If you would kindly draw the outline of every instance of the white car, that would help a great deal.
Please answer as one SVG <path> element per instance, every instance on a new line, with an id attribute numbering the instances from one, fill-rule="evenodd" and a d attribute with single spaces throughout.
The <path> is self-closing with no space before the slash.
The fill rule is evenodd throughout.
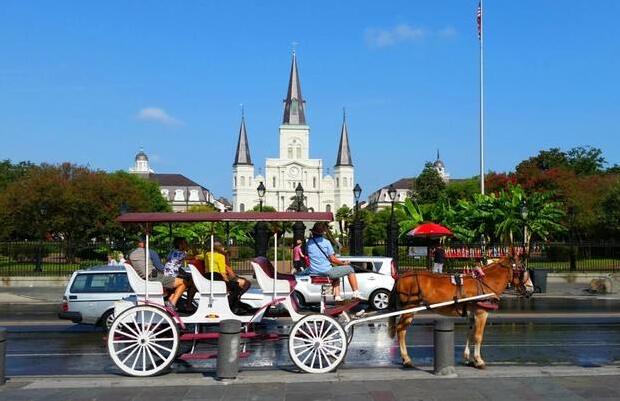
<path id="1" fill-rule="evenodd" d="M 119 300 L 134 295 L 129 284 L 124 266 L 114 266 L 100 265 L 88 269 L 75 271 L 72 275 L 65 290 L 62 302 L 62 310 L 59 314 L 59 318 L 70 320 L 76 323 L 99 325 L 108 329 L 113 321 L 114 303 Z"/>
<path id="2" fill-rule="evenodd" d="M 360 294 L 362 299 L 367 301 L 372 308 L 376 310 L 384 310 L 388 308 L 390 294 L 395 281 L 398 277 L 397 271 L 392 261 L 392 258 L 386 257 L 350 256 L 338 256 L 340 260 L 347 262 L 354 267 L 359 286 Z M 319 303 L 321 296 L 321 285 L 317 284 L 312 284 L 310 276 L 296 275 L 297 284 L 295 288 L 295 294 L 299 302 L 303 304 Z M 346 277 L 341 280 L 341 288 L 343 292 L 343 297 L 352 296 L 352 290 Z"/>

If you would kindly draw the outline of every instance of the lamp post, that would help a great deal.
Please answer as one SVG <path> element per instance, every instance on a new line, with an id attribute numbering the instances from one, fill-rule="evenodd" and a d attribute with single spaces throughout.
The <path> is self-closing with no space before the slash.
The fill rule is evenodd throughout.
<path id="1" fill-rule="evenodd" d="M 126 230 L 125 225 L 122 225 L 122 236 L 121 251 L 125 256 L 126 254 Z M 129 210 L 128 204 L 124 201 L 120 204 L 119 210 L 119 214 L 122 215 L 126 214 Z"/>
<path id="2" fill-rule="evenodd" d="M 266 223 L 262 221 L 258 221 L 255 226 L 255 250 L 256 256 L 260 256 L 267 257 L 267 252 L 269 239 L 268 230 Z M 263 206 L 263 200 L 265 195 L 266 189 L 262 180 L 257 188 L 257 192 L 259 197 L 259 212 L 262 212 Z"/>
<path id="3" fill-rule="evenodd" d="M 39 239 L 38 244 L 36 249 L 35 272 L 43 272 L 42 265 L 42 249 L 43 245 L 42 242 L 44 238 L 45 232 L 45 225 L 44 220 L 47 213 L 47 207 L 41 204 L 39 212 L 40 212 Z"/>
<path id="4" fill-rule="evenodd" d="M 262 212 L 263 202 L 266 190 L 266 189 L 262 180 L 257 188 L 257 190 L 259 198 L 259 211 Z"/>
<path id="5" fill-rule="evenodd" d="M 569 225 L 569 240 L 570 244 L 569 261 L 569 267 L 570 271 L 576 271 L 576 260 L 575 237 L 575 232 L 574 227 L 576 215 L 576 210 L 574 206 L 570 206 L 568 209 Z"/>
<path id="6" fill-rule="evenodd" d="M 349 246 L 351 255 L 358 256 L 363 254 L 363 226 L 361 221 L 359 218 L 359 199 L 361 195 L 362 189 L 359 184 L 356 184 L 353 190 L 354 199 L 355 199 L 354 219 L 352 224 L 350 227 L 350 233 L 349 238 L 350 242 Z"/>
<path id="7" fill-rule="evenodd" d="M 387 228 L 387 235 L 386 252 L 387 256 L 392 257 L 395 266 L 398 266 L 398 227 L 394 218 L 394 206 L 397 194 L 397 191 L 392 184 L 388 189 L 388 195 L 390 199 L 391 203 L 391 208 L 390 219 Z"/>
<path id="8" fill-rule="evenodd" d="M 300 221 L 296 221 L 293 225 L 293 240 L 295 244 L 298 239 L 304 242 L 305 230 L 306 228 L 304 223 Z M 303 200 L 304 202 L 304 190 L 300 182 L 295 189 L 295 203 L 297 212 L 301 212 L 304 207 Z"/>
<path id="9" fill-rule="evenodd" d="M 529 212 L 526 204 L 525 200 L 524 200 L 521 205 L 521 216 L 523 220 L 524 227 L 523 228 L 523 254 L 525 266 L 527 269 L 527 262 L 528 252 L 527 247 L 528 249 L 527 232 L 527 220 Z"/>

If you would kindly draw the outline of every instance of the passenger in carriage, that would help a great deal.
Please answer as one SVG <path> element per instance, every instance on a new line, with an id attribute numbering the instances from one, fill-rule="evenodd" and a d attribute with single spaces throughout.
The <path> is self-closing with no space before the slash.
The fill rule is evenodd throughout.
<path id="1" fill-rule="evenodd" d="M 353 291 L 353 298 L 360 298 L 359 288 L 356 276 L 352 267 L 345 262 L 340 260 L 336 257 L 331 241 L 324 236 L 329 233 L 327 224 L 323 222 L 316 222 L 311 230 L 312 236 L 307 242 L 307 254 L 310 260 L 310 267 L 303 272 L 304 274 L 326 276 L 332 279 L 332 283 L 334 294 L 334 298 L 336 302 L 342 301 L 340 290 L 340 278 L 347 276 L 349 282 Z"/>
<path id="2" fill-rule="evenodd" d="M 176 277 L 168 276 L 164 275 L 164 267 L 158 255 L 153 249 L 149 249 L 149 260 L 150 260 L 148 272 L 146 270 L 146 261 L 145 242 L 141 238 L 138 243 L 138 247 L 131 251 L 128 257 L 131 265 L 142 279 L 146 279 L 147 273 L 150 279 L 162 283 L 163 288 L 174 292 L 169 297 L 166 305 L 174 309 L 179 299 L 188 286 L 186 281 Z"/>
<path id="3" fill-rule="evenodd" d="M 239 277 L 233 270 L 227 260 L 228 252 L 221 242 L 217 241 L 214 244 L 214 253 L 206 252 L 205 269 L 208 272 L 207 277 L 211 270 L 211 259 L 213 259 L 213 272 L 216 280 L 222 280 L 226 282 L 228 290 L 233 294 L 233 297 L 238 298 L 250 288 L 251 283 L 243 277 Z"/>
<path id="4" fill-rule="evenodd" d="M 164 275 L 177 278 L 184 280 L 187 286 L 187 298 L 185 304 L 185 309 L 188 310 L 193 308 L 192 301 L 196 293 L 196 289 L 191 279 L 191 274 L 181 268 L 186 265 L 187 252 L 189 249 L 188 241 L 182 237 L 176 237 L 173 241 L 173 245 L 174 249 L 168 255 L 166 264 L 164 266 Z"/>

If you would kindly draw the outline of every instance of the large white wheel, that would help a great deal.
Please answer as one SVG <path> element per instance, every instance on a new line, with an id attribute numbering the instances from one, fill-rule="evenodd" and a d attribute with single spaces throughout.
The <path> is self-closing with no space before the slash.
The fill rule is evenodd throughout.
<path id="1" fill-rule="evenodd" d="M 151 306 L 136 306 L 122 312 L 113 322 L 108 333 L 108 351 L 116 366 L 128 375 L 135 376 L 151 376 L 160 372 L 169 366 L 176 357 L 179 344 L 179 334 L 177 325 L 168 313 L 161 309 Z"/>
<path id="2" fill-rule="evenodd" d="M 289 354 L 292 360 L 297 367 L 302 370 L 309 373 L 326 373 L 336 369 L 344 359 L 347 349 L 347 337 L 343 328 L 335 319 L 326 315 L 320 315 L 316 314 L 307 316 L 295 323 L 289 335 Z"/>

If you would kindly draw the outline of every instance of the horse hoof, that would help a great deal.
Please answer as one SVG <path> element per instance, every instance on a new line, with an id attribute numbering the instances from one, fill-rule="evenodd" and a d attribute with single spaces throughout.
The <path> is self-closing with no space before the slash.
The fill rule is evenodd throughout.
<path id="1" fill-rule="evenodd" d="M 411 369 L 415 367 L 414 366 L 412 362 L 413 361 L 405 361 L 407 362 L 403 362 L 403 368 L 407 369 Z"/>
<path id="2" fill-rule="evenodd" d="M 474 366 L 474 362 L 470 360 L 464 360 L 463 363 L 463 365 L 468 367 L 472 367 Z"/>
<path id="3" fill-rule="evenodd" d="M 477 370 L 478 369 L 482 370 L 486 368 L 486 367 L 485 363 L 477 363 L 479 364 L 474 364 L 474 366 Z"/>

